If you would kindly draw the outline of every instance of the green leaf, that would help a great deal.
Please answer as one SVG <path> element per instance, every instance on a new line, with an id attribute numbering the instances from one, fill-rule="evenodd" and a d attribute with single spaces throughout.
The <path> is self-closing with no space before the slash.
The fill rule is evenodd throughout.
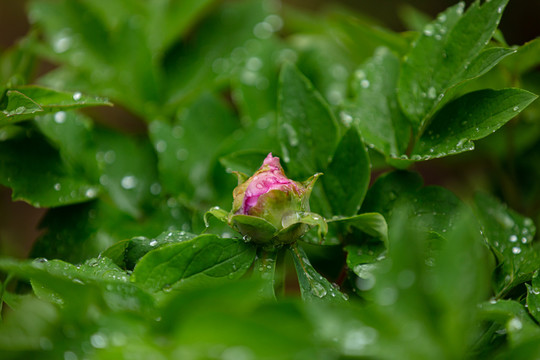
<path id="1" fill-rule="evenodd" d="M 34 117 L 36 113 L 39 113 L 43 111 L 42 107 L 27 96 L 16 90 L 8 90 L 5 95 L 0 104 L 0 109 L 2 110 L 0 113 L 0 126 L 3 126 L 16 123 Z"/>
<path id="2" fill-rule="evenodd" d="M 161 247 L 146 254 L 137 264 L 132 275 L 132 281 L 161 297 L 172 291 L 176 291 L 195 286 L 202 286 L 240 278 L 251 265 L 255 257 L 254 247 L 236 239 L 220 238 L 216 235 L 206 234 L 186 241 Z"/>
<path id="3" fill-rule="evenodd" d="M 412 159 L 419 158 L 425 159 L 441 157 L 474 149 L 472 141 L 484 138 L 497 130 L 518 114 L 538 97 L 524 90 L 516 89 L 491 90 L 486 89 L 467 94 L 447 104 L 437 113 L 428 127 L 413 149 Z"/>
<path id="4" fill-rule="evenodd" d="M 156 158 L 151 145 L 148 139 L 126 136 L 119 133 L 99 128 L 94 134 L 97 150 L 96 157 L 103 170 L 99 180 L 119 209 L 128 213 L 133 217 L 140 218 L 143 214 L 143 210 L 157 194 L 161 193 L 161 186 L 157 179 Z"/>
<path id="5" fill-rule="evenodd" d="M 417 173 L 405 171 L 395 171 L 384 174 L 379 177 L 368 191 L 361 208 L 360 213 L 376 212 L 382 214 L 388 221 L 397 200 L 404 193 L 414 193 L 422 187 L 423 181 L 422 177 Z"/>
<path id="6" fill-rule="evenodd" d="M 503 296 L 515 286 L 531 279 L 532 275 L 540 266 L 540 259 L 538 247 L 532 244 L 533 239 L 536 232 L 536 228 L 532 220 L 521 215 L 508 208 L 497 200 L 486 194 L 478 193 L 475 198 L 478 219 L 482 227 L 485 238 L 497 257 L 499 265 L 494 275 L 495 288 L 497 297 Z"/>
<path id="7" fill-rule="evenodd" d="M 167 112 L 171 113 L 177 110 L 178 106 L 199 97 L 201 93 L 211 90 L 228 80 L 242 62 L 252 56 L 246 45 L 250 44 L 254 48 L 266 46 L 263 41 L 272 36 L 272 32 L 278 30 L 264 20 L 271 14 L 262 2 L 242 1 L 227 4 L 223 3 L 219 6 L 197 26 L 197 31 L 190 35 L 195 41 L 186 41 L 171 49 L 165 58 Z M 264 77 L 256 73 L 247 74 L 245 79 L 258 80 Z M 259 32 L 254 31 L 255 27 L 263 30 L 263 39 L 258 38 Z M 271 85 L 271 79 L 268 84 L 263 80 L 258 83 Z"/>
<path id="8" fill-rule="evenodd" d="M 8 259 L 0 259 L 0 269 L 24 278 L 31 280 L 34 291 L 41 298 L 73 309 L 82 308 L 91 304 L 94 299 L 97 289 L 111 310 L 149 311 L 153 304 L 153 300 L 150 296 L 135 285 L 129 282 L 129 276 L 119 268 L 109 258 L 89 259 L 85 264 L 77 266 L 58 260 L 44 261 L 30 261 L 18 262 Z"/>
<path id="9" fill-rule="evenodd" d="M 323 344 L 312 337 L 314 326 L 300 303 L 287 301 L 275 302 L 261 299 L 260 292 L 261 284 L 257 281 L 243 280 L 183 293 L 170 300 L 166 305 L 156 331 L 160 338 L 170 339 L 176 344 L 170 354 L 181 354 L 182 359 L 186 353 L 196 359 L 208 358 L 210 349 L 218 349 L 217 353 L 236 359 L 248 357 L 254 359 L 287 359 L 296 355 L 312 359 L 320 355 Z"/>
<path id="10" fill-rule="evenodd" d="M 322 301 L 332 303 L 342 303 L 348 298 L 337 289 L 326 279 L 319 274 L 313 267 L 309 261 L 305 252 L 298 244 L 293 244 L 290 248 L 297 274 L 303 301 L 307 302 Z"/>
<path id="11" fill-rule="evenodd" d="M 106 98 L 93 97 L 81 94 L 80 92 L 63 92 L 39 86 L 31 85 L 12 88 L 31 99 L 42 107 L 43 111 L 48 112 L 55 112 L 65 110 L 94 106 L 104 106 L 102 105 L 113 106 Z"/>
<path id="12" fill-rule="evenodd" d="M 358 128 L 363 140 L 366 144 L 387 156 L 397 158 L 406 151 L 410 136 L 410 125 L 398 105 L 396 90 L 400 67 L 399 58 L 386 48 L 379 48 L 373 57 L 369 60 L 356 71 L 351 85 L 354 97 L 346 103 L 340 119 L 347 125 L 351 124 Z"/>
<path id="13" fill-rule="evenodd" d="M 280 85 L 278 105 L 278 133 L 284 160 L 292 177 L 302 178 L 310 176 L 326 167 L 330 158 L 334 153 L 338 137 L 338 126 L 332 112 L 325 101 L 308 80 L 292 65 L 287 63 L 283 66 L 280 76 Z"/>
<path id="14" fill-rule="evenodd" d="M 205 0 L 203 1 L 193 0 L 177 2 L 150 2 L 146 5 L 151 16 L 148 25 L 148 42 L 151 48 L 158 53 L 163 51 L 179 38 L 183 37 L 189 28 L 195 23 L 205 10 L 209 8 L 216 0 Z"/>
<path id="15" fill-rule="evenodd" d="M 481 52 L 493 35 L 501 17 L 502 11 L 509 0 L 493 0 L 480 6 L 480 2 L 474 2 L 463 15 L 464 3 L 460 3 L 441 13 L 437 19 L 431 23 L 426 25 L 402 65 L 400 76 L 398 92 L 399 102 L 412 123 L 414 128 L 422 130 L 450 88 L 482 74 L 501 60 L 503 56 L 487 56 Z M 474 74 L 467 69 L 472 63 L 477 70 Z M 480 54 L 482 60 L 475 60 Z"/>
<path id="16" fill-rule="evenodd" d="M 210 187 L 209 180 L 210 167 L 216 159 L 218 151 L 225 138 L 224 134 L 232 133 L 240 127 L 238 120 L 224 102 L 214 95 L 205 94 L 190 106 L 183 109 L 172 125 L 162 120 L 154 120 L 149 127 L 150 137 L 157 153 L 159 174 L 165 192 L 177 195 L 189 195 L 190 198 L 207 200 L 212 197 L 214 190 Z"/>
<path id="17" fill-rule="evenodd" d="M 124 269 L 129 270 L 133 270 L 139 260 L 150 251 L 158 248 L 164 245 L 172 243 L 177 243 L 193 239 L 196 235 L 182 231 L 167 231 L 152 239 L 142 236 L 135 237 L 128 240 L 123 240 L 111 246 L 101 253 L 101 256 L 110 258 L 115 264 Z"/>
<path id="18" fill-rule="evenodd" d="M 405 54 L 409 47 L 407 38 L 401 34 L 389 31 L 383 27 L 369 22 L 371 21 L 354 16 L 347 12 L 343 14 L 339 14 L 333 17 L 332 25 L 334 25 L 334 31 L 338 37 L 346 46 L 350 50 L 351 54 L 358 62 L 363 61 L 374 53 L 377 48 L 383 46 L 400 55 Z"/>
<path id="19" fill-rule="evenodd" d="M 502 63 L 512 71 L 518 74 L 523 74 L 532 69 L 540 63 L 540 36 L 523 45 L 518 48 L 516 54 L 511 57 L 507 59 Z"/>
<path id="20" fill-rule="evenodd" d="M 511 344 L 514 346 L 532 339 L 536 339 L 540 338 L 540 329 L 536 323 L 531 319 L 527 311 L 523 305 L 516 301 L 510 300 L 499 300 L 481 304 L 480 307 L 481 313 L 485 319 L 495 321 L 504 325 L 508 334 Z"/>
<path id="21" fill-rule="evenodd" d="M 527 305 L 528 309 L 531 314 L 536 320 L 536 321 L 540 321 L 540 270 L 536 270 L 532 278 L 531 285 L 527 284 Z"/>
<path id="22" fill-rule="evenodd" d="M 79 92 L 74 93 L 62 92 L 38 86 L 28 85 L 9 89 L 0 104 L 0 126 L 14 123 L 32 118 L 37 114 L 49 113 L 64 110 L 93 106 L 108 105 L 113 105 L 105 99 L 90 97 L 83 95 Z"/>
<path id="23" fill-rule="evenodd" d="M 100 171 L 96 157 L 97 149 L 93 137 L 93 125 L 91 119 L 83 115 L 73 111 L 64 112 L 64 110 L 56 113 L 37 116 L 35 122 L 40 131 L 59 152 L 65 163 L 76 171 L 83 173 L 89 179 L 96 182 L 99 180 Z"/>
<path id="24" fill-rule="evenodd" d="M 387 245 L 388 235 L 388 227 L 385 218 L 381 214 L 377 213 L 366 213 L 348 217 L 334 217 L 328 220 L 329 223 L 343 223 L 344 225 L 353 226 L 367 234 L 371 236 L 376 237 L 380 239 Z"/>
<path id="25" fill-rule="evenodd" d="M 331 204 L 334 214 L 339 215 L 353 215 L 357 213 L 366 194 L 370 179 L 370 161 L 366 150 L 356 130 L 350 128 L 345 134 L 341 140 L 328 167 L 325 171 L 325 176 L 322 178 L 325 192 L 331 200 Z"/>
<path id="26" fill-rule="evenodd" d="M 267 156 L 268 152 L 256 150 L 242 150 L 244 151 L 239 151 L 228 154 L 220 158 L 219 160 L 221 164 L 228 172 L 237 171 L 246 174 L 253 174 L 260 168 L 261 164 L 261 159 L 263 159 Z"/>
<path id="27" fill-rule="evenodd" d="M 35 136 L 31 138 L 18 138 L 0 142 L 0 183 L 13 189 L 12 198 L 16 200 L 23 200 L 36 207 L 52 207 L 89 201 L 97 196 L 99 191 L 99 186 L 82 174 L 74 170 L 63 162 L 58 152 L 42 139 Z"/>

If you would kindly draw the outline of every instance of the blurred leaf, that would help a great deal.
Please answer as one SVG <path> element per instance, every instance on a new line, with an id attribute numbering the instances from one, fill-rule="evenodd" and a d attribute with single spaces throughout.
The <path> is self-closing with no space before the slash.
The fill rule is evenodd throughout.
<path id="1" fill-rule="evenodd" d="M 306 178 L 318 172 L 326 167 L 336 148 L 339 130 L 335 119 L 330 109 L 319 93 L 314 90 L 310 82 L 291 64 L 285 64 L 281 72 L 278 109 L 278 132 L 283 154 L 283 158 L 288 167 L 290 176 L 294 178 Z"/>
<path id="2" fill-rule="evenodd" d="M 507 67 L 513 72 L 520 75 L 525 73 L 537 67 L 540 63 L 540 36 L 534 39 L 517 48 L 517 52 L 513 56 L 508 58 L 504 60 L 503 64 Z"/>
<path id="3" fill-rule="evenodd" d="M 168 2 L 150 1 L 147 5 L 150 16 L 148 27 L 148 43 L 151 49 L 159 53 L 166 49 L 176 40 L 183 37 L 189 29 L 198 19 L 204 11 L 210 7 L 216 0 L 206 0 L 202 1 L 194 0 L 178 1 Z"/>
<path id="4" fill-rule="evenodd" d="M 332 303 L 341 303 L 348 299 L 348 298 L 337 289 L 326 279 L 319 274 L 313 267 L 309 261 L 303 249 L 295 243 L 290 249 L 298 277 L 298 279 L 303 300 L 307 302 L 322 301 Z"/>
<path id="5" fill-rule="evenodd" d="M 500 300 L 481 304 L 480 308 L 483 319 L 495 321 L 504 325 L 509 338 L 511 346 L 515 346 L 533 339 L 537 341 L 540 337 L 540 329 L 536 323 L 532 320 L 524 306 L 517 301 L 509 300 Z"/>
<path id="6" fill-rule="evenodd" d="M 527 284 L 527 305 L 528 309 L 531 314 L 536 320 L 536 321 L 540 321 L 540 275 L 539 277 L 540 270 L 536 270 L 533 276 L 531 285 Z"/>
<path id="7" fill-rule="evenodd" d="M 262 299 L 260 295 L 261 283 L 248 280 L 244 280 L 185 292 L 173 298 L 166 306 L 162 314 L 162 319 L 157 330 L 158 334 L 168 336 L 173 339 L 174 348 L 173 353 L 181 357 L 210 358 L 215 355 L 237 359 L 245 358 L 268 359 L 290 359 L 294 357 L 301 359 L 313 359 L 318 357 L 325 347 L 312 336 L 314 329 L 301 304 L 289 301 L 273 302 Z"/>
<path id="8" fill-rule="evenodd" d="M 180 203 L 173 198 L 167 198 L 152 202 L 152 209 L 147 211 L 141 219 L 135 219 L 111 204 L 100 200 L 84 204 L 60 207 L 55 209 L 49 210 L 40 224 L 40 228 L 47 231 L 34 243 L 31 254 L 34 257 L 57 258 L 73 262 L 80 262 L 92 257 L 97 257 L 100 253 L 119 241 L 139 236 L 147 237 L 153 239 L 167 229 L 171 232 L 178 230 L 189 231 L 191 227 L 191 220 L 192 214 Z"/>
<path id="9" fill-rule="evenodd" d="M 220 163 L 227 169 L 227 172 L 237 171 L 241 172 L 245 174 L 254 174 L 260 167 L 262 163 L 261 159 L 264 159 L 267 155 L 266 151 L 252 150 L 246 150 L 227 154 L 229 155 L 224 156 L 219 159 Z"/>
<path id="10" fill-rule="evenodd" d="M 97 182 L 99 178 L 100 171 L 96 157 L 96 147 L 93 137 L 93 125 L 90 118 L 76 112 L 70 111 L 66 112 L 60 111 L 54 114 L 47 114 L 36 117 L 35 122 L 40 131 L 59 152 L 65 163 L 74 169 L 83 173 L 91 180 Z"/>
<path id="11" fill-rule="evenodd" d="M 119 209 L 126 212 L 136 218 L 140 218 L 143 214 L 144 207 L 148 205 L 153 196 L 161 191 L 161 186 L 158 181 L 158 176 L 156 166 L 156 156 L 148 139 L 131 137 L 103 129 L 97 129 L 94 134 L 97 150 L 96 157 L 103 170 L 99 180 Z"/>
<path id="12" fill-rule="evenodd" d="M 234 116 L 231 111 L 221 100 L 210 94 L 205 94 L 189 107 L 182 110 L 174 124 L 168 124 L 163 121 L 157 120 L 151 123 L 149 128 L 152 141 L 157 153 L 159 161 L 158 165 L 160 178 L 166 192 L 170 194 L 188 196 L 193 199 L 211 199 L 213 194 L 209 181 L 209 173 L 212 162 L 216 160 L 217 153 L 226 136 L 236 130 L 239 126 L 238 120 Z"/>
<path id="13" fill-rule="evenodd" d="M 261 46 L 260 40 L 268 39 L 276 29 L 266 20 L 270 15 L 260 1 L 240 1 L 221 5 L 198 25 L 197 31 L 189 37 L 188 41 L 179 44 L 169 51 L 165 59 L 167 109 L 176 110 L 177 106 L 196 98 L 202 93 L 211 89 L 230 77 L 231 72 L 241 63 L 249 57 L 248 45 Z"/>
<path id="14" fill-rule="evenodd" d="M 37 350 L 41 350 L 44 343 L 47 344 L 46 340 L 50 340 L 42 335 L 49 333 L 59 317 L 59 310 L 52 304 L 33 298 L 27 298 L 22 303 L 20 308 L 5 319 L 0 327 L 0 347 L 6 356 L 9 356 L 11 351 Z M 22 358 L 21 354 L 17 354 L 7 358 Z"/>
<path id="15" fill-rule="evenodd" d="M 431 16 L 412 6 L 407 4 L 403 4 L 399 9 L 399 15 L 402 22 L 406 25 L 408 29 L 416 31 L 422 31 L 427 24 L 432 21 Z"/>
<path id="16" fill-rule="evenodd" d="M 34 136 L 30 138 L 16 139 L 0 142 L 0 183 L 13 189 L 12 198 L 16 200 L 23 200 L 36 207 L 52 207 L 89 201 L 97 196 L 99 189 L 98 185 L 72 169 L 65 164 L 56 150 L 55 150 L 42 139 Z"/>
<path id="17" fill-rule="evenodd" d="M 490 90 L 486 89 L 467 94 L 445 105 L 434 117 L 432 121 L 413 149 L 412 160 L 416 157 L 425 158 L 441 157 L 474 149 L 473 140 L 478 140 L 487 136 L 494 132 L 519 113 L 538 97 L 534 94 L 518 89 Z"/>
<path id="18" fill-rule="evenodd" d="M 153 293 L 157 293 L 161 296 L 173 291 L 181 290 L 187 287 L 200 286 L 240 278 L 252 264 L 255 256 L 255 252 L 253 247 L 235 239 L 220 238 L 216 235 L 206 234 L 179 243 L 167 245 L 148 253 L 140 259 L 133 272 L 132 278 L 135 283 L 139 284 Z"/>
<path id="19" fill-rule="evenodd" d="M 333 24 L 337 30 L 336 34 L 341 41 L 343 41 L 350 50 L 357 62 L 363 61 L 374 53 L 377 48 L 382 46 L 390 49 L 398 54 L 402 55 L 406 53 L 409 47 L 408 40 L 402 35 L 390 31 L 382 27 L 373 25 L 364 20 L 353 17 L 349 14 L 344 15 L 338 15 L 335 22 Z"/>
<path id="20" fill-rule="evenodd" d="M 346 97 L 348 88 L 348 79 L 356 64 L 351 58 L 348 49 L 345 49 L 341 43 L 327 34 L 307 34 L 301 33 L 291 36 L 287 39 L 292 49 L 287 49 L 282 52 L 284 58 L 291 62 L 293 61 L 300 71 L 303 74 L 308 78 L 315 88 L 321 94 L 331 107 L 340 105 Z"/>
<path id="21" fill-rule="evenodd" d="M 410 136 L 410 125 L 400 109 L 397 100 L 396 90 L 399 71 L 399 58 L 386 48 L 379 48 L 373 57 L 356 71 L 351 85 L 353 94 L 353 99 L 347 102 L 340 118 L 346 125 L 351 124 L 357 127 L 365 143 L 381 152 L 388 157 L 397 157 L 406 151 Z"/>
<path id="22" fill-rule="evenodd" d="M 126 310 L 144 313 L 150 311 L 154 301 L 148 294 L 129 282 L 129 276 L 106 258 L 100 259 L 90 259 L 85 264 L 77 266 L 58 260 L 17 262 L 7 259 L 0 260 L 0 268 L 5 271 L 30 280 L 37 296 L 45 300 L 59 304 L 75 311 L 83 309 L 96 301 L 96 290 L 100 293 L 107 305 L 113 310 Z"/>
<path id="23" fill-rule="evenodd" d="M 415 42 L 410 52 L 406 57 L 401 69 L 398 93 L 399 101 L 404 111 L 408 116 L 415 130 L 422 130 L 449 89 L 458 84 L 479 76 L 502 59 L 504 53 L 497 57 L 487 57 L 480 52 L 491 38 L 500 20 L 502 12 L 508 0 L 497 0 L 484 3 L 481 7 L 479 2 L 472 3 L 468 10 L 463 14 L 464 3 L 460 3 L 446 10 L 433 22 L 426 25 L 422 33 Z M 473 73 L 468 71 L 468 67 L 476 62 L 481 62 L 483 66 L 474 66 L 479 70 Z M 483 60 L 474 60 L 480 55 Z"/>
<path id="24" fill-rule="evenodd" d="M 479 192 L 475 197 L 475 203 L 477 210 L 477 216 L 483 230 L 484 236 L 495 254 L 499 265 L 494 275 L 494 287 L 498 298 L 503 296 L 514 287 L 531 279 L 532 275 L 540 266 L 539 248 L 531 243 L 537 230 L 531 219 L 524 217 L 510 209 L 491 196 Z"/>
<path id="25" fill-rule="evenodd" d="M 325 171 L 325 176 L 322 178 L 325 192 L 330 199 L 332 199 L 331 204 L 334 214 L 339 215 L 353 215 L 357 213 L 365 195 L 370 179 L 370 161 L 366 150 L 359 136 L 358 132 L 354 129 L 349 129 L 340 141 L 331 161 Z"/>

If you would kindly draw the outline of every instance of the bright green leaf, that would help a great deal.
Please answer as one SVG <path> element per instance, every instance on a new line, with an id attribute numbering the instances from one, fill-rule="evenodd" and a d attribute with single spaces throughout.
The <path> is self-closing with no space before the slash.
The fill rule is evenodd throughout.
<path id="1" fill-rule="evenodd" d="M 480 75 L 503 58 L 501 57 L 484 56 L 481 52 L 493 35 L 501 17 L 502 11 L 509 0 L 496 0 L 483 3 L 482 7 L 478 1 L 471 4 L 468 10 L 463 14 L 464 3 L 460 3 L 441 13 L 435 21 L 426 25 L 402 65 L 400 76 L 398 94 L 401 106 L 410 119 L 414 128 L 422 130 L 450 88 Z M 472 64 L 479 70 L 475 74 L 469 72 L 468 68 Z M 481 53 L 482 60 L 475 60 Z M 491 64 L 486 61 L 491 60 Z"/>
<path id="2" fill-rule="evenodd" d="M 474 149 L 472 141 L 483 138 L 494 132 L 519 113 L 538 97 L 524 90 L 516 89 L 490 90 L 486 89 L 467 94 L 447 104 L 436 114 L 424 133 L 416 144 L 411 158 L 427 159 L 435 157 L 441 157 Z"/>
<path id="3" fill-rule="evenodd" d="M 179 243 L 167 245 L 148 253 L 140 259 L 133 272 L 132 281 L 154 293 L 159 293 L 158 297 L 163 296 L 172 291 L 179 291 L 186 287 L 201 286 L 240 278 L 251 265 L 255 257 L 254 247 L 236 239 L 220 238 L 215 235 L 207 234 Z"/>

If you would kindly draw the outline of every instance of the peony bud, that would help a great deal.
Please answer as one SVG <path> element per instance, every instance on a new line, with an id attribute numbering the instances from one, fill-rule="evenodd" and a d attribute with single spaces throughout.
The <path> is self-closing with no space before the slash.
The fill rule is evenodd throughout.
<path id="1" fill-rule="evenodd" d="M 326 232 L 326 223 L 322 217 L 309 211 L 309 198 L 316 180 L 321 174 L 317 174 L 304 182 L 299 182 L 288 179 L 284 173 L 278 157 L 273 157 L 270 152 L 258 171 L 252 176 L 248 178 L 246 174 L 236 173 L 240 182 L 233 192 L 233 207 L 230 213 L 225 215 L 222 209 L 211 209 L 209 213 L 225 221 L 243 235 L 245 239 L 261 244 L 281 245 L 294 242 L 309 230 L 310 225 L 318 225 L 321 236 Z"/>

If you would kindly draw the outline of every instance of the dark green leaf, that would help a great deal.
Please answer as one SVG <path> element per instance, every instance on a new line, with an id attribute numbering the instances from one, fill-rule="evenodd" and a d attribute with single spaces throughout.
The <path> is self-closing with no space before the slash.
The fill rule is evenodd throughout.
<path id="1" fill-rule="evenodd" d="M 349 129 L 345 134 L 341 140 L 328 167 L 325 171 L 325 176 L 322 178 L 325 191 L 327 195 L 331 199 L 331 204 L 334 214 L 339 215 L 353 215 L 357 213 L 367 191 L 370 179 L 370 162 L 369 157 L 356 129 Z"/>
<path id="2" fill-rule="evenodd" d="M 144 208 L 152 198 L 161 192 L 161 186 L 157 179 L 156 158 L 151 145 L 148 140 L 123 135 L 110 131 L 100 129 L 95 135 L 97 150 L 96 156 L 100 165 L 103 169 L 99 180 L 102 186 L 106 189 L 118 208 L 130 214 L 134 217 L 142 217 Z"/>
<path id="3" fill-rule="evenodd" d="M 427 159 L 435 157 L 441 157 L 474 149 L 472 141 L 483 138 L 494 132 L 519 113 L 538 97 L 530 92 L 518 89 L 490 90 L 486 89 L 467 94 L 449 103 L 437 113 L 428 127 L 413 149 L 412 159 Z"/>
<path id="4" fill-rule="evenodd" d="M 172 243 L 177 243 L 193 239 L 196 235 L 182 231 L 178 231 L 167 231 L 152 239 L 141 236 L 126 240 L 121 241 L 113 245 L 100 254 L 111 259 L 115 262 L 114 263 L 124 269 L 133 270 L 139 260 L 147 253 L 164 245 Z"/>
<path id="5" fill-rule="evenodd" d="M 291 64 L 285 64 L 281 72 L 280 83 L 278 113 L 278 132 L 283 154 L 283 158 L 288 167 L 291 177 L 295 178 L 308 177 L 325 168 L 334 153 L 338 137 L 338 130 L 337 123 L 331 111 L 325 101 L 306 78 Z"/>
<path id="6" fill-rule="evenodd" d="M 59 154 L 42 139 L 37 137 L 17 139 L 0 142 L 0 183 L 13 189 L 12 197 L 16 200 L 23 200 L 37 207 L 51 207 L 88 201 L 96 197 L 99 191 L 99 186 L 82 174 L 67 166 L 62 160 Z"/>
<path id="7" fill-rule="evenodd" d="M 67 112 L 61 111 L 54 114 L 47 114 L 36 117 L 35 122 L 39 129 L 59 152 L 65 163 L 74 169 L 86 175 L 87 178 L 97 182 L 100 174 L 96 157 L 96 147 L 93 138 L 93 124 L 89 118 L 71 110 Z"/>
<path id="8" fill-rule="evenodd" d="M 224 103 L 213 95 L 205 94 L 189 107 L 183 109 L 176 121 L 171 125 L 161 120 L 157 120 L 151 123 L 149 128 L 152 141 L 157 152 L 160 178 L 166 192 L 175 195 L 182 194 L 197 199 L 208 199 L 212 194 L 208 179 L 210 167 L 227 135 L 235 131 L 239 125 L 238 121 Z"/>
<path id="9" fill-rule="evenodd" d="M 353 226 L 371 236 L 376 237 L 380 239 L 386 244 L 388 239 L 388 228 L 385 219 L 381 214 L 377 213 L 365 213 L 349 217 L 334 217 L 328 220 L 329 223 L 338 223 L 343 224 L 349 226 Z"/>
<path id="10" fill-rule="evenodd" d="M 540 270 L 536 270 L 533 276 L 531 285 L 527 284 L 527 305 L 528 309 L 531 314 L 536 320 L 536 321 L 540 321 Z"/>
<path id="11" fill-rule="evenodd" d="M 294 244 L 290 248 L 298 277 L 301 292 L 303 300 L 308 302 L 319 301 L 334 303 L 341 303 L 345 300 L 347 300 L 346 296 L 337 289 L 326 279 L 319 274 L 313 267 L 309 261 L 303 249 L 296 244 Z"/>
<path id="12" fill-rule="evenodd" d="M 524 217 L 510 209 L 494 198 L 486 194 L 479 193 L 475 198 L 478 219 L 481 224 L 485 238 L 498 257 L 499 266 L 494 276 L 496 295 L 499 297 L 504 295 L 515 286 L 531 279 L 532 275 L 540 266 L 540 253 L 537 247 L 533 246 L 532 241 L 536 232 L 536 227 L 530 218 Z"/>
<path id="13" fill-rule="evenodd" d="M 407 148 L 410 137 L 410 125 L 398 105 L 396 90 L 400 65 L 399 58 L 386 48 L 379 48 L 373 57 L 362 66 L 356 70 L 352 84 L 354 98 L 347 103 L 341 115 L 341 120 L 347 125 L 352 124 L 357 127 L 365 143 L 379 151 L 388 157 L 398 158 Z"/>
<path id="14" fill-rule="evenodd" d="M 415 129 L 422 129 L 449 89 L 458 84 L 479 76 L 496 63 L 501 60 L 502 56 L 496 57 L 481 55 L 482 60 L 475 60 L 492 36 L 500 20 L 502 12 L 508 0 L 495 0 L 482 4 L 475 1 L 463 15 L 464 3 L 460 3 L 441 13 L 435 21 L 425 26 L 423 32 L 415 42 L 410 52 L 406 57 L 401 69 L 398 93 L 401 106 L 410 119 Z M 468 67 L 472 64 L 481 64 L 481 66 L 474 65 L 479 71 L 475 73 L 469 72 Z"/>
<path id="15" fill-rule="evenodd" d="M 206 234 L 180 243 L 167 245 L 146 254 L 137 264 L 133 272 L 132 279 L 135 283 L 140 285 L 152 292 L 162 296 L 174 290 L 177 291 L 187 287 L 200 286 L 240 278 L 252 264 L 255 256 L 254 247 L 236 239 L 220 238 L 215 235 Z"/>

